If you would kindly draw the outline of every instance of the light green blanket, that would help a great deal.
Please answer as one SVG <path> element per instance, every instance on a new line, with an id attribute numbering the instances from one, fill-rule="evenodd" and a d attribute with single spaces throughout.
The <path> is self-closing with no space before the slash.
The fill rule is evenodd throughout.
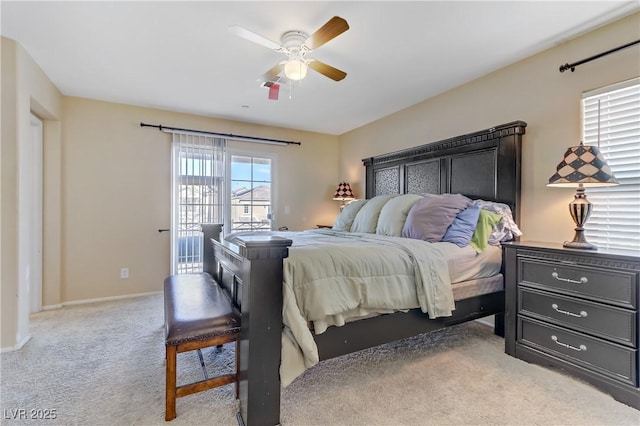
<path id="1" fill-rule="evenodd" d="M 346 319 L 375 313 L 386 313 L 420 307 L 431 318 L 450 316 L 454 307 L 454 302 L 446 259 L 446 253 L 449 245 L 445 243 L 429 243 L 419 240 L 360 233 L 347 233 L 321 229 L 302 232 L 275 233 L 294 241 L 284 262 L 284 287 L 282 357 L 280 372 L 282 386 L 286 386 L 306 369 L 318 363 L 318 351 L 307 321 L 313 322 L 315 332 L 321 334 L 330 325 L 344 326 Z"/>

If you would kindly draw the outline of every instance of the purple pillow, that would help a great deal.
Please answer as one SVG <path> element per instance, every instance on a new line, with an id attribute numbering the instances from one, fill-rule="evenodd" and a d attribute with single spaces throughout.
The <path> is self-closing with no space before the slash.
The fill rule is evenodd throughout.
<path id="1" fill-rule="evenodd" d="M 477 205 L 471 205 L 457 214 L 455 219 L 447 230 L 442 240 L 443 241 L 453 243 L 460 247 L 464 247 L 468 245 L 472 237 L 477 225 L 480 213 L 480 207 Z"/>
<path id="2" fill-rule="evenodd" d="M 437 242 L 441 241 L 447 230 L 454 220 L 459 212 L 472 205 L 472 200 L 460 194 L 443 194 L 435 196 L 426 196 L 415 203 L 409 212 L 402 231 L 402 236 L 405 237 L 424 240 L 430 242 Z"/>

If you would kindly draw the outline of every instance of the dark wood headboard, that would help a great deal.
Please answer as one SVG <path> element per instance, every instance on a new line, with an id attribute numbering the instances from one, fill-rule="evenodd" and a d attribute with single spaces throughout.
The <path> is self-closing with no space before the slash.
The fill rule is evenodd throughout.
<path id="1" fill-rule="evenodd" d="M 478 198 L 505 203 L 511 207 L 515 220 L 519 222 L 520 216 L 521 148 L 522 137 L 525 133 L 526 123 L 522 121 L 516 121 L 483 130 L 403 150 L 368 158 L 362 160 L 366 168 L 366 199 L 379 195 L 412 193 L 421 194 L 459 193 L 474 199 Z"/>

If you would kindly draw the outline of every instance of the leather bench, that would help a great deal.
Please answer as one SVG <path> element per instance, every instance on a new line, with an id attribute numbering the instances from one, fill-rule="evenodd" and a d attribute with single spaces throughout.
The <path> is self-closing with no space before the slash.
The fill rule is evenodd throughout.
<path id="1" fill-rule="evenodd" d="M 164 282 L 165 345 L 166 349 L 166 397 L 165 420 L 170 421 L 176 417 L 176 398 L 207 390 L 235 382 L 236 398 L 238 398 L 238 378 L 237 369 L 239 357 L 240 314 L 215 280 L 207 272 L 190 274 L 174 275 L 167 277 Z M 236 341 L 236 369 L 234 373 L 207 378 L 200 351 L 199 353 L 205 376 L 204 380 L 184 385 L 177 386 L 176 368 L 177 364 L 177 353 L 191 351 L 213 346 L 219 346 L 232 341 Z"/>

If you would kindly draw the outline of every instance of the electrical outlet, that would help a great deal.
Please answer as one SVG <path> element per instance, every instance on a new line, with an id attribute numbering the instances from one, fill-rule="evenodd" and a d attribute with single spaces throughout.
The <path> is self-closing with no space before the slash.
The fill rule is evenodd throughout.
<path id="1" fill-rule="evenodd" d="M 129 268 L 127 267 L 123 268 L 121 268 L 120 275 L 121 279 L 125 279 L 129 278 Z"/>

